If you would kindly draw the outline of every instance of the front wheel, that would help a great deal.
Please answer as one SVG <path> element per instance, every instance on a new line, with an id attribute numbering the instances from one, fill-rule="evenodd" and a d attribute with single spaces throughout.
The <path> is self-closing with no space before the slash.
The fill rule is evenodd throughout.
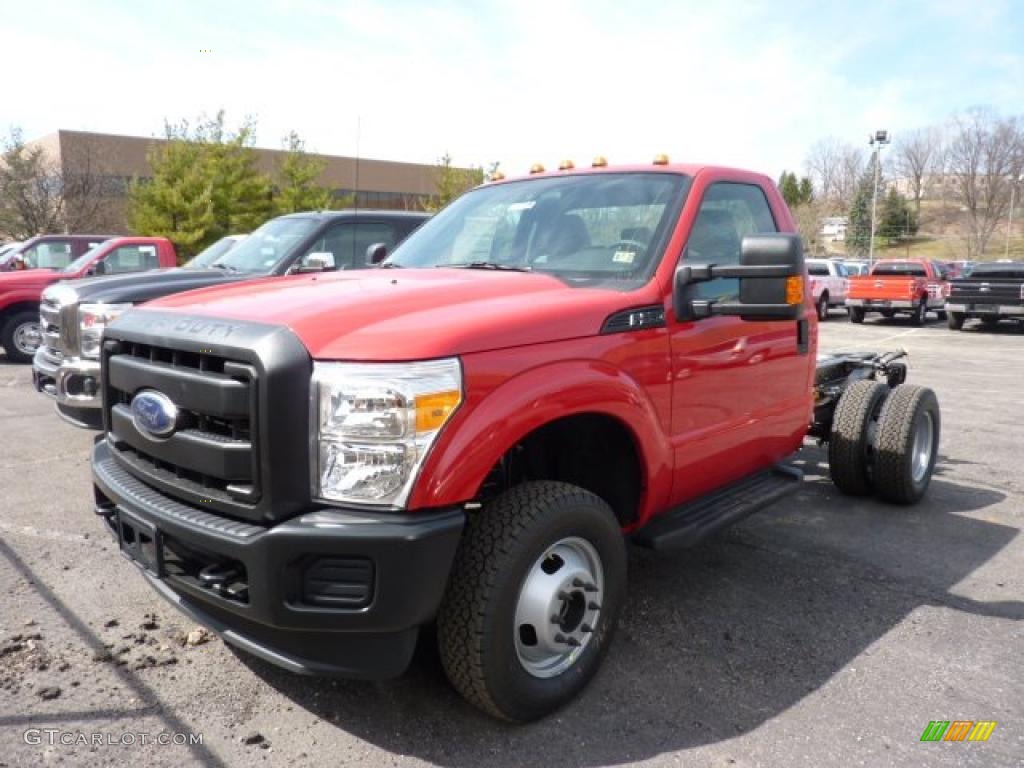
<path id="1" fill-rule="evenodd" d="M 39 316 L 37 312 L 23 311 L 16 313 L 7 320 L 0 332 L 0 343 L 3 347 L 9 361 L 19 363 L 31 362 L 35 352 L 41 342 L 41 330 Z"/>
<path id="2" fill-rule="evenodd" d="M 861 324 L 864 322 L 865 314 L 865 310 L 861 307 L 849 307 L 849 318 L 852 323 Z"/>
<path id="3" fill-rule="evenodd" d="M 965 313 L 957 312 L 947 312 L 947 320 L 948 328 L 952 330 L 962 330 L 966 319 Z"/>
<path id="4" fill-rule="evenodd" d="M 820 321 L 824 321 L 828 318 L 829 310 L 828 293 L 822 293 L 818 300 L 816 308 L 818 319 Z"/>
<path id="5" fill-rule="evenodd" d="M 927 317 L 928 308 L 927 307 L 927 299 L 922 298 L 916 308 L 912 317 L 912 323 L 916 326 L 920 327 L 925 325 Z"/>
<path id="6" fill-rule="evenodd" d="M 611 641 L 626 586 L 626 549 L 619 525 L 610 507 L 596 495 L 565 482 L 529 482 L 506 491 L 469 519 L 437 618 L 439 649 L 443 665 L 452 684 L 473 704 L 496 717 L 515 722 L 531 721 L 550 713 L 576 696 L 595 674 Z"/>

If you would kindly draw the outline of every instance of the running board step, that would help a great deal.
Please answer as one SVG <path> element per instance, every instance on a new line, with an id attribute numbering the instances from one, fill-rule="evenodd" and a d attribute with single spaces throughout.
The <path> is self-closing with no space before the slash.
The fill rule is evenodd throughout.
<path id="1" fill-rule="evenodd" d="M 803 473 L 797 468 L 780 464 L 771 469 L 765 470 L 660 515 L 633 534 L 632 539 L 636 545 L 658 550 L 678 549 L 694 546 L 713 533 L 748 516 L 797 490 L 802 483 Z"/>

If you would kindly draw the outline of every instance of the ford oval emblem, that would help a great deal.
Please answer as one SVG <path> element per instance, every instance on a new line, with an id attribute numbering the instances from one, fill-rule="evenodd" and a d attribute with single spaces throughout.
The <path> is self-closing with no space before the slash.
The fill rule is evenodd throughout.
<path id="1" fill-rule="evenodd" d="M 140 432 L 147 436 L 158 438 L 165 438 L 173 434 L 177 427 L 178 417 L 178 410 L 174 403 L 164 394 L 155 390 L 142 390 L 135 395 L 131 402 L 131 411 L 133 423 Z"/>

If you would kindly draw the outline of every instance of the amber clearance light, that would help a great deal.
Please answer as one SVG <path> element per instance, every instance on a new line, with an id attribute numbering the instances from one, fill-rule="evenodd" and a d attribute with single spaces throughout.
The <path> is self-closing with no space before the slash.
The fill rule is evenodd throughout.
<path id="1" fill-rule="evenodd" d="M 798 305 L 803 303 L 804 299 L 804 285 L 802 276 L 789 276 L 786 281 L 786 303 L 790 305 Z"/>

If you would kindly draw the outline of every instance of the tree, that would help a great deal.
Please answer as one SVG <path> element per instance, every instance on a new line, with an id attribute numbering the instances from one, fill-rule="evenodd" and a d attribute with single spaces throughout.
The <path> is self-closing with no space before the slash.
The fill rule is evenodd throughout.
<path id="1" fill-rule="evenodd" d="M 955 119 L 955 126 L 949 142 L 947 156 L 947 170 L 953 181 L 953 194 L 966 212 L 966 258 L 973 259 L 983 255 L 996 227 L 1006 217 L 1012 183 L 1024 172 L 1024 129 L 1019 118 L 1001 118 L 988 109 L 974 109 Z"/>
<path id="2" fill-rule="evenodd" d="M 813 185 L 821 199 L 830 202 L 835 209 L 840 210 L 848 208 L 856 191 L 857 184 L 864 167 L 864 151 L 859 148 L 835 138 L 828 138 L 817 141 L 811 148 L 805 161 Z"/>
<path id="3" fill-rule="evenodd" d="M 135 179 L 129 187 L 128 217 L 131 228 L 141 234 L 169 237 L 176 244 L 181 256 L 190 256 L 225 235 L 251 231 L 264 222 L 273 212 L 270 179 L 257 169 L 254 148 L 254 123 L 247 119 L 234 134 L 225 129 L 224 114 L 222 110 L 212 119 L 203 119 L 192 129 L 186 120 L 178 124 L 165 124 L 165 141 L 153 148 L 147 156 L 154 173 L 152 179 Z"/>
<path id="4" fill-rule="evenodd" d="M 801 201 L 799 184 L 794 173 L 783 171 L 778 182 L 778 188 L 784 200 L 791 209 L 796 207 Z"/>
<path id="5" fill-rule="evenodd" d="M 814 194 L 812 181 L 807 175 L 801 178 L 799 185 L 799 201 L 804 204 L 811 203 L 814 199 Z"/>
<path id="6" fill-rule="evenodd" d="M 929 127 L 904 133 L 894 144 L 893 152 L 894 166 L 897 174 L 906 180 L 916 211 L 919 215 L 924 189 L 924 185 L 928 175 L 933 173 L 939 164 L 941 148 L 940 134 L 935 128 Z"/>
<path id="7" fill-rule="evenodd" d="M 284 140 L 283 144 L 287 153 L 279 163 L 277 168 L 274 198 L 274 208 L 277 215 L 312 210 L 323 210 L 330 209 L 334 200 L 333 193 L 329 188 L 321 186 L 317 183 L 326 165 L 325 161 L 306 152 L 304 141 L 293 130 Z"/>
<path id="8" fill-rule="evenodd" d="M 878 214 L 877 229 L 878 236 L 886 238 L 890 245 L 895 242 L 916 234 L 918 217 L 905 196 L 899 193 L 895 187 L 891 186 L 880 206 L 880 210 Z"/>
<path id="9" fill-rule="evenodd" d="M 107 201 L 107 177 L 103 174 L 90 145 L 81 146 L 58 158 L 51 156 L 42 146 L 25 144 L 21 129 L 14 127 L 4 141 L 0 164 L 0 232 L 16 239 L 25 239 L 39 234 L 63 231 L 100 231 L 113 227 L 112 218 Z"/>
<path id="10" fill-rule="evenodd" d="M 439 160 L 436 167 L 435 195 L 424 205 L 429 210 L 434 211 L 438 210 L 469 189 L 484 182 L 484 171 L 479 167 L 459 168 L 453 165 L 450 154 L 446 153 Z M 497 164 L 492 166 L 496 170 Z"/>
<path id="11" fill-rule="evenodd" d="M 859 255 L 865 253 L 869 248 L 871 233 L 872 199 L 874 180 L 872 169 L 869 169 L 862 174 L 853 196 L 848 215 L 848 221 L 845 240 L 849 253 Z"/>

